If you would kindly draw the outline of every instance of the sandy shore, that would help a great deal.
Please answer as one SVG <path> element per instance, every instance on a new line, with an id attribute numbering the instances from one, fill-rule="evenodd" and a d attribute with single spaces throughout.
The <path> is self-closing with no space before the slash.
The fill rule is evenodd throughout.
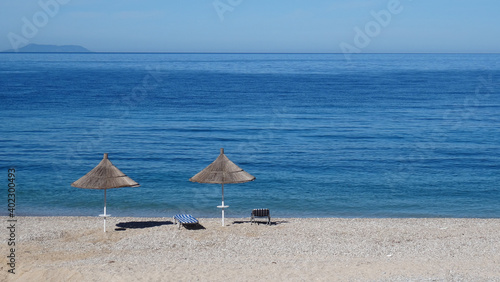
<path id="1" fill-rule="evenodd" d="M 226 281 L 408 281 L 436 280 L 457 281 L 500 281 L 500 219 L 339 219 L 335 218 L 313 219 L 273 219 L 273 225 L 251 225 L 248 218 L 240 219 L 226 219 L 226 226 L 222 228 L 220 219 L 200 219 L 201 226 L 197 229 L 178 229 L 169 218 L 108 218 L 108 233 L 102 231 L 102 219 L 95 217 L 17 217 L 15 236 L 16 275 L 8 273 L 8 256 L 10 252 L 7 239 L 10 235 L 8 228 L 2 228 L 2 246 L 1 281 Z M 8 226 L 6 217 L 2 217 L 4 225 Z"/>

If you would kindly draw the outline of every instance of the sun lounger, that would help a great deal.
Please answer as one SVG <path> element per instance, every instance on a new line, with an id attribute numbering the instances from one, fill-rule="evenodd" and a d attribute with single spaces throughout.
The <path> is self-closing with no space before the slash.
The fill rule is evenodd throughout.
<path id="1" fill-rule="evenodd" d="M 267 224 L 269 225 L 271 224 L 271 220 L 270 213 L 269 209 L 253 209 L 251 213 L 251 223 L 252 225 L 255 220 L 255 217 L 267 217 Z"/>
<path id="2" fill-rule="evenodd" d="M 198 220 L 191 215 L 189 214 L 178 214 L 173 217 L 176 224 L 179 224 L 179 230 L 181 226 L 182 225 L 191 225 L 198 224 Z"/>

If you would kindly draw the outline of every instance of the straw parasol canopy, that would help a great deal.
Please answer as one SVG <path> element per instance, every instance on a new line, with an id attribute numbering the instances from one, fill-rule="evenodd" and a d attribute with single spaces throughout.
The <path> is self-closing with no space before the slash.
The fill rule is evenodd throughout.
<path id="1" fill-rule="evenodd" d="M 71 186 L 79 188 L 90 189 L 99 189 L 104 190 L 104 214 L 99 215 L 104 218 L 104 232 L 106 232 L 106 217 L 111 216 L 108 214 L 106 214 L 106 190 L 112 188 L 135 187 L 139 187 L 140 185 L 126 175 L 115 166 L 111 162 L 108 158 L 108 154 L 106 152 L 103 158 L 99 164 L 85 175 L 76 181 L 71 184 Z"/>
<path id="2" fill-rule="evenodd" d="M 190 177 L 190 181 L 194 182 L 203 183 L 218 184 L 222 184 L 222 205 L 217 207 L 222 209 L 222 226 L 224 226 L 224 208 L 230 207 L 224 205 L 224 184 L 228 184 L 243 183 L 255 180 L 256 178 L 239 167 L 230 160 L 224 153 L 224 149 L 221 147 L 220 154 L 217 159 L 204 169 L 191 178 Z"/>

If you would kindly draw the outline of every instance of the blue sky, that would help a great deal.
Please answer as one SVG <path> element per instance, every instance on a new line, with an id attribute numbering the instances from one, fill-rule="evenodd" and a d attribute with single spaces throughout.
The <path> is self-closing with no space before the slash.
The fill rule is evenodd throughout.
<path id="1" fill-rule="evenodd" d="M 314 1 L 298 0 L 209 0 L 176 1 L 169 0 L 1 0 L 0 5 L 0 50 L 20 47 L 27 43 L 66 45 L 71 44 L 81 45 L 96 52 L 324 52 L 329 53 L 360 52 L 500 52 L 500 0 L 340 0 L 334 1 L 318 0 Z"/>

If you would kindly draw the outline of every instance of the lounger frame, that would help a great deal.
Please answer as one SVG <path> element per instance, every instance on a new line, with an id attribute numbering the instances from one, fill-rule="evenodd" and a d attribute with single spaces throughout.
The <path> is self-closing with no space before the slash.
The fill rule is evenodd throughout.
<path id="1" fill-rule="evenodd" d="M 251 213 L 251 223 L 252 225 L 255 221 L 255 218 L 258 217 L 267 217 L 267 223 L 265 224 L 270 225 L 271 223 L 271 218 L 269 209 L 253 209 Z"/>

